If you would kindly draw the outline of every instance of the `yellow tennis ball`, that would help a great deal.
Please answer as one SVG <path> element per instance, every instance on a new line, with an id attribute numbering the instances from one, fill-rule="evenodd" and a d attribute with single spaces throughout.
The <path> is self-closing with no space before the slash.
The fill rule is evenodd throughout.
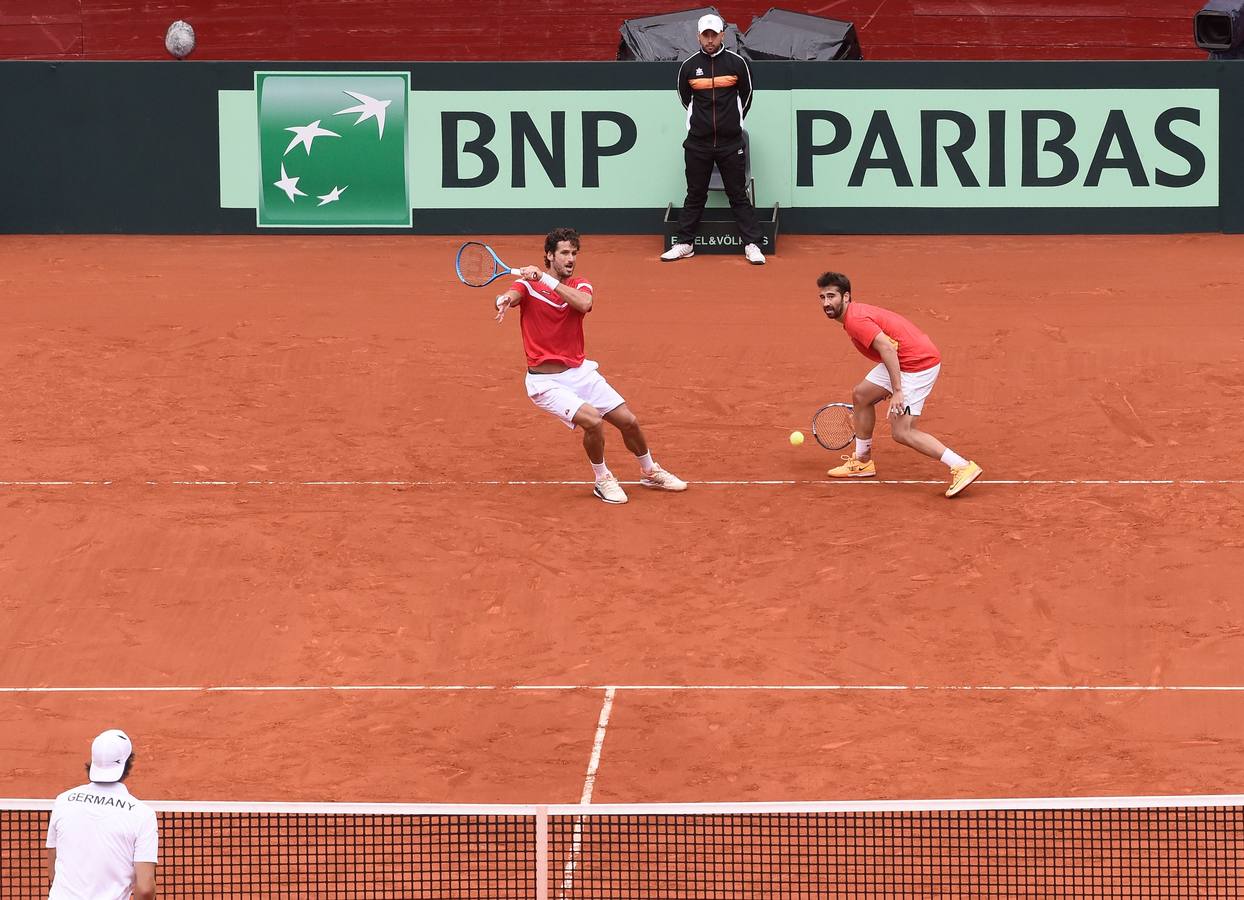
<path id="1" fill-rule="evenodd" d="M 789 441 L 794 446 L 801 446 L 804 442 L 804 434 L 800 431 L 795 431 L 790 434 Z"/>

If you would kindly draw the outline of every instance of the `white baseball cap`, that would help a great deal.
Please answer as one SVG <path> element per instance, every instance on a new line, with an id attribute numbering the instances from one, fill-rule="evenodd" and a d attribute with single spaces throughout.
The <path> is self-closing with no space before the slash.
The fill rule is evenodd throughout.
<path id="1" fill-rule="evenodd" d="M 132 744 L 128 736 L 120 730 L 110 729 L 99 734 L 92 742 L 89 776 L 92 782 L 116 782 L 122 777 L 126 763 L 133 751 Z"/>
<path id="2" fill-rule="evenodd" d="M 707 14 L 698 19 L 697 29 L 697 33 L 702 33 L 706 31 L 712 31 L 716 33 L 721 33 L 725 31 L 725 26 L 720 16 L 713 14 Z"/>

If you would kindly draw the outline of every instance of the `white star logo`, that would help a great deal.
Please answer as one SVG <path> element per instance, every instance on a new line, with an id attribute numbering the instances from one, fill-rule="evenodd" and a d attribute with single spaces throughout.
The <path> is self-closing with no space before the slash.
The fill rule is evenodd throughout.
<path id="1" fill-rule="evenodd" d="M 339 200 L 340 196 L 348 188 L 348 184 L 346 187 L 340 187 L 335 186 L 327 195 L 318 195 L 318 198 L 321 202 L 317 205 L 320 207 Z"/>
<path id="2" fill-rule="evenodd" d="M 295 196 L 307 196 L 304 192 L 297 188 L 297 184 L 299 180 L 299 176 L 291 177 L 287 175 L 283 162 L 281 163 L 281 179 L 273 184 L 286 194 L 291 202 L 294 202 Z"/>
<path id="3" fill-rule="evenodd" d="M 331 131 L 319 128 L 321 120 L 316 120 L 305 126 L 288 127 L 284 130 L 295 132 L 295 137 L 287 147 L 283 155 L 287 155 L 296 145 L 303 144 L 308 156 L 310 155 L 312 142 L 318 136 L 329 136 L 340 137 L 340 135 Z"/>
<path id="4" fill-rule="evenodd" d="M 392 100 L 380 100 L 352 91 L 342 91 L 360 102 L 360 104 L 339 111 L 333 114 L 338 115 L 360 113 L 359 117 L 354 124 L 357 126 L 367 119 L 375 118 L 378 124 L 379 136 L 382 140 L 385 121 L 386 111 Z"/>

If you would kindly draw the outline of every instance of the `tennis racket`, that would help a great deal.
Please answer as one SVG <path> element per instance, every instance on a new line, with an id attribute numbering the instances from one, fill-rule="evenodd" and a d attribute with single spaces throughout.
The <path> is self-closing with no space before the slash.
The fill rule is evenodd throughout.
<path id="1" fill-rule="evenodd" d="M 853 441 L 855 436 L 851 404 L 842 403 L 831 403 L 820 408 L 814 415 L 812 423 L 812 432 L 817 442 L 827 450 L 841 450 Z"/>
<path id="2" fill-rule="evenodd" d="M 455 265 L 457 277 L 465 284 L 472 287 L 484 287 L 499 278 L 509 275 L 515 276 L 520 275 L 520 271 L 510 267 L 499 258 L 492 248 L 482 242 L 470 241 L 463 244 L 457 254 Z"/>

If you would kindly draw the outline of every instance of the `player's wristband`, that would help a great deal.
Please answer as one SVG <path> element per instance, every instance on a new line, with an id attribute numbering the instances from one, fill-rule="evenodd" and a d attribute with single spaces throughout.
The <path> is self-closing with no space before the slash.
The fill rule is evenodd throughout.
<path id="1" fill-rule="evenodd" d="M 495 306 L 499 312 L 504 305 L 507 304 L 509 299 L 508 294 L 497 295 L 495 302 Z"/>
<path id="2" fill-rule="evenodd" d="M 559 283 L 559 281 L 548 273 L 542 273 L 539 280 L 544 286 L 550 290 L 556 290 Z"/>

